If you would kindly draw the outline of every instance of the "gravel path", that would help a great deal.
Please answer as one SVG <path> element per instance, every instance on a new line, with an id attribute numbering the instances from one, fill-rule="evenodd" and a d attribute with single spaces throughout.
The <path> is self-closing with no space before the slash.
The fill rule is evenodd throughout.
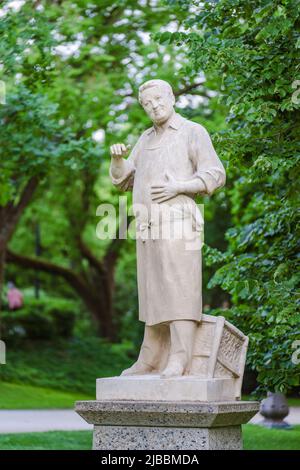
<path id="1" fill-rule="evenodd" d="M 55 410 L 0 410 L 0 434 L 9 433 L 40 432 L 58 430 L 66 430 L 70 431 L 79 430 L 90 430 L 94 427 L 86 423 L 74 410 Z"/>

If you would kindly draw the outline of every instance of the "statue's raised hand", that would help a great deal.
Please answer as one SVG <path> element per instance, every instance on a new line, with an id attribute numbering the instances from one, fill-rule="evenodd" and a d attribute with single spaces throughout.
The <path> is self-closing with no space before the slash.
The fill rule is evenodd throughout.
<path id="1" fill-rule="evenodd" d="M 110 147 L 110 151 L 112 159 L 113 158 L 119 158 L 125 156 L 128 152 L 130 148 L 130 146 L 125 146 L 127 145 L 120 143 L 122 144 L 115 144 Z"/>

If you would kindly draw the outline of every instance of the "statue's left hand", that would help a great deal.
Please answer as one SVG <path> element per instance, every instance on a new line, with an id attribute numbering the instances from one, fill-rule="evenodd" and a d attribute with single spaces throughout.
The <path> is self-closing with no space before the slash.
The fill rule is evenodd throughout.
<path id="1" fill-rule="evenodd" d="M 156 185 L 151 186 L 151 193 L 152 201 L 156 203 L 160 203 L 168 200 L 176 196 L 180 193 L 180 185 L 178 180 L 168 173 L 165 173 L 165 176 L 166 182 Z"/>

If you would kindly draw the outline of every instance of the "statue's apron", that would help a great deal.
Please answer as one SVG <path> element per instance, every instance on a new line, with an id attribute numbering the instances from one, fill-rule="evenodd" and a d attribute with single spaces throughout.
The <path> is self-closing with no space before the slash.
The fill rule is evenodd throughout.
<path id="1" fill-rule="evenodd" d="M 133 198 L 134 204 L 139 203 L 147 208 L 148 213 L 138 210 L 136 216 L 137 275 L 138 279 L 139 313 L 139 319 L 149 325 L 175 320 L 201 320 L 202 308 L 201 237 L 203 229 L 203 220 L 194 200 L 185 195 L 179 195 L 163 203 L 152 206 L 150 190 L 151 186 L 163 181 L 165 173 L 171 171 L 174 176 L 180 179 L 180 175 L 176 175 L 176 166 L 173 161 L 175 157 L 171 152 L 170 143 L 163 136 L 160 145 L 144 148 L 141 156 L 140 163 L 136 170 Z"/>

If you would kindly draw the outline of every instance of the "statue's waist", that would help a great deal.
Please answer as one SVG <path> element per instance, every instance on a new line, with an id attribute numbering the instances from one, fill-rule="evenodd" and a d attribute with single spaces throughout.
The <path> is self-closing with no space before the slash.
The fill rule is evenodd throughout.
<path id="1" fill-rule="evenodd" d="M 166 223 L 170 223 L 184 220 L 187 223 L 191 223 L 196 227 L 203 226 L 204 221 L 200 210 L 195 202 L 191 198 L 189 203 L 184 204 L 180 203 L 169 204 L 165 202 L 160 204 L 152 204 L 148 207 L 140 204 L 134 205 L 133 211 L 136 221 L 137 228 L 143 230 L 153 227 L 162 225 Z"/>

